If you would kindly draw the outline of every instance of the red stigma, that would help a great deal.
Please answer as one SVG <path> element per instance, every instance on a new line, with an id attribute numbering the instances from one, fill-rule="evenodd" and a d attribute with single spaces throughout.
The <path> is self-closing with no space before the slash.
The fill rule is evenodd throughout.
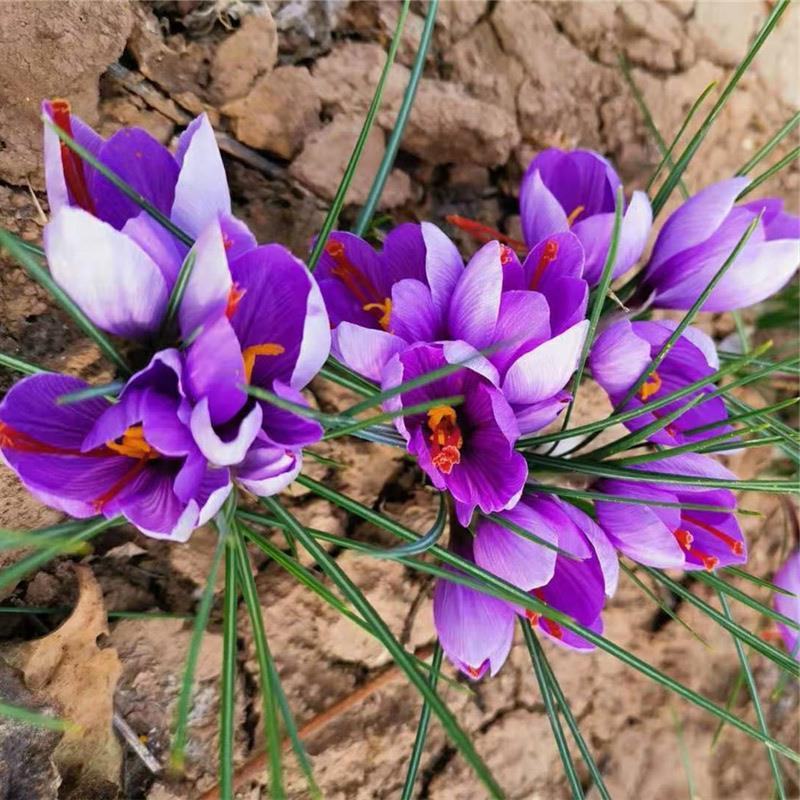
<path id="1" fill-rule="evenodd" d="M 530 289 L 535 290 L 549 264 L 557 257 L 559 248 L 557 242 L 553 240 L 548 240 L 545 246 L 536 268 L 530 284 Z"/>
<path id="2" fill-rule="evenodd" d="M 83 162 L 79 156 L 63 141 L 59 139 L 62 167 L 66 185 L 75 203 L 84 210 L 95 216 L 95 207 L 87 186 Z M 54 99 L 50 104 L 52 119 L 56 126 L 73 139 L 74 138 L 71 122 L 71 108 L 68 101 L 61 99 Z"/>
<path id="3" fill-rule="evenodd" d="M 138 476 L 144 469 L 150 459 L 145 457 L 138 460 L 130 470 L 129 470 L 106 491 L 97 498 L 92 501 L 92 504 L 99 512 Z"/>
<path id="4" fill-rule="evenodd" d="M 84 455 L 78 451 L 52 445 L 42 442 L 27 434 L 16 430 L 0 421 L 0 448 L 12 450 L 17 452 L 56 455 Z"/>
<path id="5" fill-rule="evenodd" d="M 727 534 L 717 528 L 694 517 L 684 513 L 683 512 L 682 519 L 700 528 L 714 536 L 726 544 L 734 555 L 742 555 L 744 552 L 744 547 L 742 542 Z"/>
<path id="6" fill-rule="evenodd" d="M 463 444 L 463 438 L 457 423 L 456 411 L 451 406 L 438 406 L 427 410 L 428 419 L 427 423 L 431 433 L 429 439 L 431 443 L 431 459 L 434 466 L 445 475 L 449 475 L 455 465 L 459 464 L 461 460 L 461 448 Z"/>
<path id="7" fill-rule="evenodd" d="M 445 217 L 449 223 L 464 231 L 481 243 L 485 243 L 494 240 L 496 240 L 509 246 L 514 250 L 523 253 L 527 251 L 527 247 L 524 242 L 514 239 L 503 234 L 496 229 L 474 220 L 457 215 L 449 215 Z"/>
<path id="8" fill-rule="evenodd" d="M 679 528 L 672 532 L 676 540 L 686 551 L 701 560 L 705 569 L 710 572 L 714 570 L 719 563 L 718 558 L 703 551 L 694 545 L 694 536 L 687 529 Z"/>
<path id="9" fill-rule="evenodd" d="M 230 320 L 236 311 L 247 290 L 245 289 L 241 289 L 238 285 L 234 283 L 229 290 L 225 313 L 226 317 Z"/>
<path id="10" fill-rule="evenodd" d="M 561 626 L 555 622 L 533 611 L 526 610 L 526 618 L 534 625 L 538 623 L 546 632 L 558 639 L 563 639 L 563 630 Z M 542 588 L 535 588 L 532 593 L 543 604 L 547 605 Z"/>
<path id="11" fill-rule="evenodd" d="M 506 245 L 502 244 L 500 248 L 500 260 L 502 265 L 505 266 L 513 261 L 514 253 L 512 249 Z"/>

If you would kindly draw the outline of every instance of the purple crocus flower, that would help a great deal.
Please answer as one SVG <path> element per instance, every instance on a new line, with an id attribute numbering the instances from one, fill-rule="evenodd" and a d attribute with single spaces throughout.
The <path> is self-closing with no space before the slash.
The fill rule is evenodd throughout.
<path id="1" fill-rule="evenodd" d="M 61 143 L 52 128 L 44 126 L 45 175 L 51 218 L 44 232 L 44 244 L 52 276 L 99 328 L 124 337 L 142 338 L 159 330 L 170 293 L 189 248 L 130 200 L 108 180 Z M 130 185 L 190 236 L 199 236 L 212 222 L 220 224 L 226 252 L 231 261 L 256 245 L 246 226 L 231 216 L 231 202 L 223 165 L 211 126 L 205 114 L 195 119 L 181 136 L 174 156 L 147 132 L 137 128 L 123 128 L 106 141 L 70 112 L 65 100 L 44 104 L 44 111 L 52 121 Z"/>
<path id="2" fill-rule="evenodd" d="M 788 558 L 776 574 L 773 581 L 775 585 L 792 593 L 792 596 L 775 592 L 773 601 L 776 611 L 800 624 L 800 550 L 795 550 Z M 788 651 L 798 660 L 800 660 L 799 631 L 778 622 L 778 628 Z"/>
<path id="3" fill-rule="evenodd" d="M 658 237 L 644 275 L 644 290 L 655 293 L 653 303 L 656 307 L 688 309 L 729 257 L 750 224 L 763 211 L 763 217 L 743 249 L 704 303 L 702 310 L 716 312 L 742 308 L 759 302 L 780 290 L 791 278 L 800 263 L 800 218 L 783 212 L 783 200 L 770 198 L 736 204 L 736 199 L 749 182 L 748 178 L 736 177 L 709 186 L 686 201 L 669 217 Z"/>
<path id="4" fill-rule="evenodd" d="M 628 503 L 616 501 L 596 501 L 598 522 L 619 551 L 633 560 L 652 567 L 713 570 L 719 567 L 745 563 L 747 558 L 745 541 L 735 515 L 736 501 L 734 493 L 728 489 L 669 483 L 614 479 L 599 481 L 596 490 L 617 498 L 634 498 L 645 503 Z M 712 458 L 698 454 L 686 454 L 666 458 L 630 468 L 654 472 L 724 479 L 736 479 L 732 473 Z M 661 505 L 655 503 L 703 505 L 714 506 L 720 510 L 702 510 Z"/>
<path id="5" fill-rule="evenodd" d="M 584 278 L 592 286 L 599 282 L 612 238 L 616 193 L 621 181 L 610 163 L 596 152 L 585 150 L 562 151 L 554 147 L 543 151 L 533 159 L 524 176 L 520 188 L 520 212 L 523 235 L 529 248 L 554 234 L 571 230 L 581 242 L 586 254 Z M 616 278 L 633 266 L 642 254 L 652 223 L 652 211 L 645 192 L 635 191 L 624 213 L 613 274 Z"/>
<path id="6" fill-rule="evenodd" d="M 185 542 L 194 529 L 208 521 L 219 509 L 232 488 L 229 469 L 211 466 L 195 442 L 189 424 L 190 406 L 181 357 L 177 350 L 165 350 L 155 355 L 148 366 L 130 379 L 116 404 L 98 397 L 60 406 L 58 397 L 87 388 L 86 383 L 74 377 L 52 374 L 40 374 L 23 379 L 10 390 L 0 405 L 0 451 L 5 462 L 14 470 L 31 493 L 46 504 L 80 519 L 100 514 L 110 518 L 120 514 L 147 535 Z"/>
<path id="7" fill-rule="evenodd" d="M 451 545 L 456 552 L 493 574 L 529 592 L 539 600 L 566 614 L 594 632 L 602 633 L 601 613 L 606 597 L 614 594 L 618 577 L 618 561 L 613 547 L 601 529 L 580 510 L 555 498 L 529 494 L 512 510 L 500 514 L 504 519 L 569 553 L 572 558 L 559 554 L 487 518 L 478 523 L 474 540 L 465 532 L 456 530 Z M 434 593 L 434 619 L 440 642 L 449 659 L 471 679 L 478 679 L 488 671 L 494 676 L 505 660 L 512 644 L 514 621 L 517 615 L 524 616 L 551 640 L 572 649 L 585 650 L 594 648 L 587 640 L 547 618 L 451 581 L 439 580 Z"/>
<path id="8" fill-rule="evenodd" d="M 608 394 L 614 405 L 618 406 L 676 328 L 673 321 L 633 322 L 621 320 L 605 330 L 593 344 L 588 363 L 594 378 Z M 713 341 L 699 329 L 689 326 L 683 333 L 656 370 L 652 372 L 633 398 L 621 410 L 630 410 L 659 399 L 711 374 L 719 369 L 719 361 Z M 687 411 L 649 438 L 654 443 L 669 445 L 685 444 L 720 435 L 734 429 L 726 423 L 728 416 L 722 397 L 703 402 Z M 710 394 L 717 388 L 710 384 L 686 397 L 652 412 L 648 412 L 625 423 L 630 430 L 637 430 L 677 410 L 698 394 Z M 697 433 L 692 430 L 713 423 L 719 423 L 711 429 Z"/>

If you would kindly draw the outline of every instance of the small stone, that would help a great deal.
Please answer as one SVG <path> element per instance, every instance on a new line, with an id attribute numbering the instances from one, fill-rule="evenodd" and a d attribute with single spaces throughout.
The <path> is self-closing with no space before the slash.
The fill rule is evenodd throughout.
<path id="1" fill-rule="evenodd" d="M 338 116 L 328 125 L 307 138 L 303 150 L 290 167 L 290 174 L 322 198 L 328 200 L 333 199 L 364 121 L 356 117 Z M 366 200 L 373 178 L 385 151 L 384 133 L 375 126 L 368 136 L 359 165 L 347 194 L 347 202 L 361 204 Z M 409 177 L 399 170 L 393 170 L 389 176 L 380 203 L 380 208 L 392 208 L 405 202 L 411 197 L 411 185 Z"/>
<path id="2" fill-rule="evenodd" d="M 421 79 L 415 105 L 410 113 L 402 148 L 426 161 L 438 164 L 463 162 L 487 166 L 497 166 L 506 162 L 512 149 L 520 138 L 514 117 L 506 110 L 468 95 L 460 86 L 435 79 Z M 392 127 L 395 114 L 383 111 L 378 119 L 384 127 Z"/>
<path id="3" fill-rule="evenodd" d="M 294 66 L 283 66 L 260 78 L 246 97 L 234 101 L 222 107 L 222 113 L 232 118 L 232 129 L 237 139 L 248 146 L 273 152 L 285 159 L 290 159 L 302 145 L 307 136 L 320 126 L 321 102 L 316 92 L 315 85 L 307 68 Z"/>
<path id="4" fill-rule="evenodd" d="M 223 41 L 217 50 L 211 66 L 212 82 L 212 90 L 218 101 L 222 103 L 244 96 L 253 84 L 257 77 L 271 71 L 275 65 L 278 55 L 278 38 L 276 25 L 268 8 L 264 5 L 263 13 L 251 14 L 244 17 L 241 27 Z"/>

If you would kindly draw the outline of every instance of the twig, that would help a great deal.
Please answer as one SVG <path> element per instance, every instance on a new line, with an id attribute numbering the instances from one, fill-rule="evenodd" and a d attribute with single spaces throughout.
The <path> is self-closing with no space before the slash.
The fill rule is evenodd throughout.
<path id="1" fill-rule="evenodd" d="M 144 745 L 135 732 L 118 712 L 114 712 L 113 717 L 113 725 L 118 734 L 124 739 L 126 743 L 152 774 L 156 775 L 160 774 L 162 770 L 162 766 L 159 762 Z"/>

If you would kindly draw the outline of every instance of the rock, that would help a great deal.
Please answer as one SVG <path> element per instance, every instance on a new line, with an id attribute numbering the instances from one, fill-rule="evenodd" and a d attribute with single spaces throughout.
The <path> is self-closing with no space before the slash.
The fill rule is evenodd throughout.
<path id="1" fill-rule="evenodd" d="M 335 194 L 364 121 L 356 117 L 338 116 L 328 125 L 307 138 L 303 150 L 290 167 L 290 174 L 322 198 L 330 201 Z M 360 204 L 365 201 L 374 176 L 385 150 L 384 133 L 375 126 L 368 136 L 359 165 L 349 189 L 347 199 L 349 203 Z M 411 185 L 409 177 L 399 170 L 393 170 L 388 179 L 380 203 L 380 208 L 390 208 L 401 204 L 411 197 Z"/>
<path id="2" fill-rule="evenodd" d="M 515 114 L 517 93 L 525 73 L 519 62 L 505 54 L 501 47 L 497 37 L 489 22 L 483 22 L 443 54 L 444 60 L 453 69 L 452 80 L 463 85 L 472 95 L 491 104 L 499 106 L 511 114 Z"/>
<path id="3" fill-rule="evenodd" d="M 422 78 L 415 103 L 410 115 L 403 141 L 403 149 L 428 162 L 439 164 L 463 162 L 486 166 L 496 166 L 506 162 L 512 149 L 520 139 L 514 116 L 499 106 L 487 103 L 470 96 L 460 86 L 439 80 Z M 387 128 L 394 124 L 395 113 L 384 111 L 378 116 L 382 125 Z"/>
<path id="4" fill-rule="evenodd" d="M 103 136 L 109 136 L 124 126 L 132 126 L 144 128 L 155 138 L 164 145 L 168 145 L 174 132 L 175 126 L 171 120 L 159 112 L 146 107 L 142 108 L 139 104 L 129 97 L 116 97 L 104 102 L 103 107 L 104 116 L 108 116 L 112 120 L 105 120 L 99 131 Z"/>
<path id="5" fill-rule="evenodd" d="M 437 16 L 435 30 L 436 41 L 443 50 L 450 44 L 456 41 L 468 33 L 477 23 L 480 18 L 486 13 L 488 5 L 487 0 L 446 0 L 440 4 Z"/>
<path id="6" fill-rule="evenodd" d="M 411 67 L 418 51 L 424 26 L 424 19 L 412 11 L 407 15 L 401 37 L 397 53 L 397 62 Z M 389 37 L 393 37 L 398 22 L 400 5 L 392 3 L 377 3 L 378 22 Z M 432 57 L 430 49 L 425 60 L 430 61 Z"/>
<path id="7" fill-rule="evenodd" d="M 344 112 L 348 114 L 363 113 L 369 106 L 386 59 L 385 49 L 378 44 L 347 41 L 316 62 L 312 69 L 316 90 L 325 106 L 331 113 Z M 389 72 L 382 99 L 382 109 L 396 110 L 400 103 L 409 77 L 409 69 L 395 61 Z"/>
<path id="8" fill-rule="evenodd" d="M 763 7 L 757 4 L 745 2 L 729 3 L 725 5 L 725 13 L 721 13 L 720 4 L 712 0 L 697 0 L 689 30 L 703 56 L 715 63 L 731 67 L 736 66 L 743 57 L 764 14 Z M 797 30 L 795 26 L 788 41 L 794 42 L 795 54 L 797 51 Z M 781 73 L 780 82 L 786 81 L 786 73 Z M 791 62 L 796 70 L 797 60 Z M 793 27 L 787 24 L 788 30 Z"/>
<path id="9" fill-rule="evenodd" d="M 788 9 L 768 39 L 754 64 L 754 69 L 763 76 L 767 84 L 787 106 L 794 110 L 800 103 L 800 85 L 797 80 L 797 67 L 800 62 L 800 44 L 797 33 L 800 28 L 800 8 L 794 3 Z"/>
<path id="10" fill-rule="evenodd" d="M 106 67 L 121 55 L 132 24 L 131 5 L 119 0 L 100 4 L 78 0 L 22 1 L 4 5 L 0 19 L 0 40 L 3 44 L 0 62 L 0 179 L 10 183 L 22 183 L 30 176 L 37 187 L 42 187 L 41 142 L 40 104 L 43 99 L 56 96 L 69 98 L 75 113 L 92 123 L 97 120 L 98 82 Z"/>
<path id="11" fill-rule="evenodd" d="M 216 99 L 222 103 L 244 96 L 258 77 L 272 70 L 277 60 L 278 52 L 278 38 L 276 25 L 268 8 L 265 6 L 260 9 L 264 12 L 245 16 L 239 29 L 225 39 L 216 51 L 211 67 L 212 81 L 212 91 Z"/>
<path id="12" fill-rule="evenodd" d="M 259 79 L 247 96 L 223 106 L 222 112 L 231 118 L 234 135 L 242 142 L 257 149 L 269 150 L 286 159 L 290 159 L 302 145 L 308 135 L 320 126 L 321 103 L 311 76 L 306 67 L 284 66 Z"/>

